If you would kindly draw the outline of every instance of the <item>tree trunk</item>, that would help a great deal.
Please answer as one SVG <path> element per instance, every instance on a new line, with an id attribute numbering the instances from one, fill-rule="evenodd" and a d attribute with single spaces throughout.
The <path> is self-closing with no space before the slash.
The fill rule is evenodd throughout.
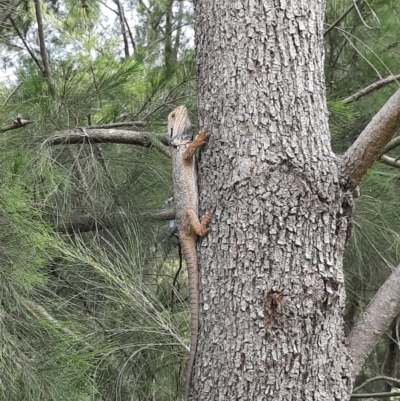
<path id="1" fill-rule="evenodd" d="M 211 134 L 208 147 L 203 152 L 199 171 L 201 212 L 215 208 L 209 236 L 200 245 L 201 304 L 199 341 L 192 384 L 191 400 L 348 400 L 351 393 L 351 364 L 345 344 L 343 317 L 345 297 L 342 263 L 343 254 L 351 229 L 352 197 L 344 188 L 330 143 L 324 81 L 323 26 L 325 1 L 309 0 L 241 0 L 197 0 L 196 5 L 196 40 L 200 126 Z"/>

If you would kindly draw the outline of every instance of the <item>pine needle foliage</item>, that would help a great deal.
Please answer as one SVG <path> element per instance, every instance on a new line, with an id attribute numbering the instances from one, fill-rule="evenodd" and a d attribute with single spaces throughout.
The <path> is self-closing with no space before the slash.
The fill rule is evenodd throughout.
<path id="1" fill-rule="evenodd" d="M 48 146 L 45 141 L 56 133 L 87 126 L 141 120 L 149 132 L 163 132 L 166 115 L 178 104 L 194 105 L 193 53 L 186 52 L 172 72 L 160 66 L 150 66 L 141 54 L 121 60 L 113 38 L 106 43 L 96 30 L 97 3 L 92 1 L 93 10 L 83 15 L 78 2 L 65 3 L 65 9 L 44 8 L 53 57 L 51 61 L 54 92 L 50 92 L 48 84 L 35 64 L 27 58 L 16 72 L 17 81 L 24 85 L 11 84 L 0 91 L 0 101 L 5 103 L 0 120 L 2 127 L 19 114 L 35 122 L 23 129 L 8 132 L 2 139 L 0 153 L 8 167 L 4 174 L 21 185 L 31 209 L 44 226 L 51 245 L 49 257 L 39 261 L 41 276 L 29 273 L 34 261 L 29 255 L 21 265 L 18 284 L 25 287 L 24 299 L 14 308 L 27 335 L 16 340 L 17 355 L 33 355 L 18 366 L 4 364 L 9 376 L 3 375 L 5 383 L 14 385 L 4 387 L 4 400 L 74 400 L 180 399 L 189 336 L 188 289 L 176 257 L 176 242 L 170 222 L 150 222 L 147 217 L 152 210 L 164 209 L 171 194 L 170 161 L 156 149 L 110 144 L 95 144 Z M 76 222 L 91 221 L 91 230 L 82 232 Z M 13 242 L 29 249 L 34 249 L 14 237 Z M 4 335 L 13 330 L 8 320 Z M 64 21 L 57 17 L 60 12 L 66 12 Z M 14 230 L 25 230 L 20 223 Z M 28 291 L 30 277 L 32 290 Z"/>

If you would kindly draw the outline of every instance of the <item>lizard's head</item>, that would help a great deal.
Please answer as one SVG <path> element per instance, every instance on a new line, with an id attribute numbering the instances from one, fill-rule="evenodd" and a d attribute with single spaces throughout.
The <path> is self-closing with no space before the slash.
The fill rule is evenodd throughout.
<path id="1" fill-rule="evenodd" d="M 190 121 L 187 108 L 184 106 L 179 106 L 169 114 L 168 119 L 168 139 L 171 145 L 175 147 L 187 144 L 192 141 L 193 134 L 193 130 Z"/>

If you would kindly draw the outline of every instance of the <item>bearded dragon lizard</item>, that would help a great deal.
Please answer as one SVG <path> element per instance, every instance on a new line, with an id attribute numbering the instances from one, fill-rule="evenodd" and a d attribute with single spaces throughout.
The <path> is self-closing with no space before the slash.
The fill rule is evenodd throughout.
<path id="1" fill-rule="evenodd" d="M 197 346 L 197 340 L 199 325 L 199 304 L 198 281 L 199 283 L 196 249 L 196 240 L 198 236 L 203 237 L 209 232 L 208 225 L 213 214 L 208 212 L 199 221 L 198 214 L 197 166 L 194 153 L 196 149 L 204 145 L 209 137 L 202 129 L 193 140 L 193 129 L 190 122 L 186 106 L 179 106 L 168 115 L 168 134 L 171 150 L 175 213 L 179 238 L 188 272 L 190 295 L 191 323 L 191 344 L 186 377 L 185 400 L 188 401 L 191 380 Z"/>

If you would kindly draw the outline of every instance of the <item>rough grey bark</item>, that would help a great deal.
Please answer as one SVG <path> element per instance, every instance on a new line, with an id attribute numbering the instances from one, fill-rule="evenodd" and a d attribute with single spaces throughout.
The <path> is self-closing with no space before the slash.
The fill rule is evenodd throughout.
<path id="1" fill-rule="evenodd" d="M 201 301 L 199 343 L 193 378 L 192 400 L 348 400 L 351 393 L 350 362 L 345 344 L 342 315 L 345 301 L 342 258 L 349 232 L 352 203 L 351 195 L 341 188 L 336 159 L 331 150 L 327 116 L 323 63 L 323 25 L 325 1 L 307 0 L 235 0 L 197 0 L 196 5 L 196 41 L 200 126 L 211 134 L 209 144 L 203 153 L 199 171 L 201 212 L 216 207 L 210 234 L 200 245 Z"/>

